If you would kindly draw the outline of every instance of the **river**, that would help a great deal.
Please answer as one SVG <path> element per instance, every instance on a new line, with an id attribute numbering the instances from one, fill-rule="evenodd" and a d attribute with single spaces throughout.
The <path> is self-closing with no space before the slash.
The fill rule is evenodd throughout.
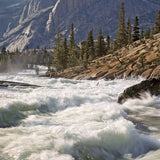
<path id="1" fill-rule="evenodd" d="M 151 97 L 147 92 L 142 100 L 128 100 L 125 104 L 121 105 L 116 102 L 118 96 L 125 88 L 138 83 L 144 79 L 141 78 L 109 81 L 101 80 L 96 81 L 59 79 L 41 77 L 37 77 L 34 70 L 26 70 L 18 73 L 0 74 L 0 80 L 4 80 L 28 83 L 41 86 L 37 88 L 27 87 L 18 87 L 0 88 L 0 160 L 134 160 L 160 160 L 160 97 Z M 40 67 L 41 74 L 45 72 L 45 67 Z"/>

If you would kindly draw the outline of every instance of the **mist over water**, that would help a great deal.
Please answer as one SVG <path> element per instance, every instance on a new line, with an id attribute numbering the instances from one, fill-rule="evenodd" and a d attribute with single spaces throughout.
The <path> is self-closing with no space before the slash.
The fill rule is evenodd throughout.
<path id="1" fill-rule="evenodd" d="M 160 101 L 159 97 L 152 97 L 148 95 L 142 100 L 130 100 L 122 105 L 116 103 L 118 95 L 126 88 L 140 82 L 142 78 L 134 79 L 107 81 L 103 80 L 95 81 L 79 80 L 57 79 L 43 78 L 37 77 L 34 70 L 27 70 L 14 74 L 0 74 L 0 80 L 6 80 L 27 83 L 42 86 L 38 88 L 26 87 L 18 87 L 0 88 L 0 160 L 129 160 L 133 159 L 142 160 L 160 160 L 160 116 Z M 46 68 L 40 66 L 40 74 L 45 73 Z"/>

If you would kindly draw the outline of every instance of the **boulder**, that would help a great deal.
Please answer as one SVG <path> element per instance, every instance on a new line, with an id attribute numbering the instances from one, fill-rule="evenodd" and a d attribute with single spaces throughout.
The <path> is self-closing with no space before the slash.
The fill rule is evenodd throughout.
<path id="1" fill-rule="evenodd" d="M 4 87 L 2 88 L 6 87 L 4 88 L 9 87 L 32 87 L 36 88 L 37 87 L 41 87 L 37 85 L 34 85 L 26 83 L 17 82 L 7 81 L 0 81 L 0 86 L 1 88 Z"/>
<path id="2" fill-rule="evenodd" d="M 125 91 L 121 94 L 120 95 L 118 98 L 118 103 L 122 104 L 123 103 L 128 99 L 141 98 L 141 96 L 144 92 L 148 92 L 152 95 L 155 95 L 156 96 L 160 94 L 160 79 L 158 79 L 152 78 L 154 79 L 145 80 L 140 83 L 130 87 L 124 90 Z"/>

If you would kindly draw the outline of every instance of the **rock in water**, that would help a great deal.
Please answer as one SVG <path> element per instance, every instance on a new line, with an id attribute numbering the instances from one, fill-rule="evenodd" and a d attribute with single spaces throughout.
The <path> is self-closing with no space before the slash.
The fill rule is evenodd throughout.
<path id="1" fill-rule="evenodd" d="M 141 96 L 144 92 L 148 92 L 152 95 L 156 95 L 156 96 L 160 94 L 160 78 L 158 79 L 152 78 L 154 79 L 145 80 L 138 84 L 130 87 L 124 90 L 124 91 L 118 98 L 118 103 L 122 104 L 123 103 L 128 99 L 141 98 Z"/>
<path id="2" fill-rule="evenodd" d="M 35 85 L 34 85 L 26 83 L 17 82 L 7 81 L 0 81 L 0 87 L 33 87 L 36 88 L 41 86 Z"/>

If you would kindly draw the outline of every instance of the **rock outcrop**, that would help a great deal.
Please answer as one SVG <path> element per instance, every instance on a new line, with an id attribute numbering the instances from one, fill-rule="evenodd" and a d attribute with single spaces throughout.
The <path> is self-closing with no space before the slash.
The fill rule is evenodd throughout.
<path id="1" fill-rule="evenodd" d="M 141 76 L 147 79 L 154 78 L 160 78 L 160 34 L 156 34 L 153 38 L 154 39 L 145 39 L 137 41 L 130 45 L 117 51 L 100 58 L 97 59 L 88 64 L 87 69 L 82 66 L 74 67 L 75 68 L 70 68 L 62 72 L 56 74 L 49 73 L 48 76 L 55 77 L 69 78 L 80 79 L 113 79 L 117 78 L 134 77 Z"/>
<path id="2" fill-rule="evenodd" d="M 41 86 L 35 85 L 34 85 L 26 83 L 17 82 L 7 81 L 0 81 L 0 88 L 13 87 L 29 87 L 36 88 Z"/>
<path id="3" fill-rule="evenodd" d="M 124 91 L 118 98 L 118 103 L 122 104 L 123 103 L 128 99 L 141 98 L 142 94 L 146 92 L 148 92 L 152 95 L 155 95 L 156 96 L 160 94 L 160 79 L 158 79 L 152 78 L 154 79 L 145 80 L 140 83 L 130 87 L 125 90 Z"/>

